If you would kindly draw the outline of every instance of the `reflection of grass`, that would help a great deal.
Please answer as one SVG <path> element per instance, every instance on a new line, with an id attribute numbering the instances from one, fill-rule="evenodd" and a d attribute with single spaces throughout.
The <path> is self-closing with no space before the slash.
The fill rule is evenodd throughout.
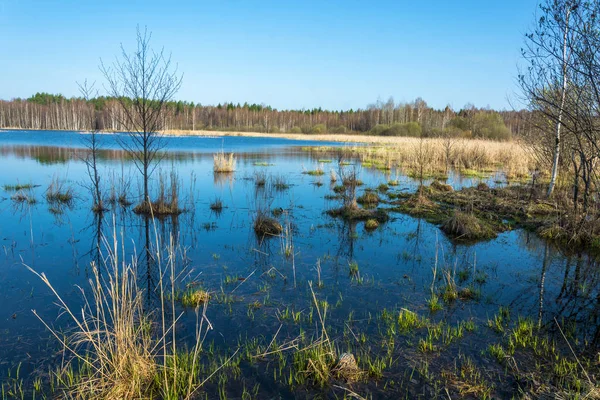
<path id="1" fill-rule="evenodd" d="M 71 202 L 74 198 L 73 188 L 69 187 L 66 187 L 63 181 L 60 181 L 56 176 L 51 182 L 46 192 L 46 200 L 50 203 L 66 204 Z"/>
<path id="2" fill-rule="evenodd" d="M 252 164 L 255 166 L 260 166 L 265 167 L 271 166 L 275 165 L 267 162 L 259 161 L 257 161 Z"/>
<path id="3" fill-rule="evenodd" d="M 216 197 L 210 204 L 210 209 L 214 211 L 220 211 L 223 209 L 223 205 L 222 200 L 218 197 Z"/>
<path id="4" fill-rule="evenodd" d="M 15 202 L 16 203 L 21 203 L 19 204 L 26 203 L 32 205 L 36 203 L 37 203 L 37 201 L 34 196 L 30 189 L 29 194 L 22 190 L 19 190 L 11 196 L 11 200 Z"/>
<path id="5" fill-rule="evenodd" d="M 3 185 L 3 189 L 6 191 L 11 191 L 28 190 L 33 189 L 33 188 L 38 186 L 39 185 L 34 185 L 30 183 L 28 184 L 7 184 Z"/>
<path id="6" fill-rule="evenodd" d="M 273 180 L 273 186 L 276 190 L 281 191 L 286 190 L 290 188 L 290 184 L 286 182 L 286 178 L 282 175 L 276 175 L 278 176 L 273 177 L 272 182 Z"/>

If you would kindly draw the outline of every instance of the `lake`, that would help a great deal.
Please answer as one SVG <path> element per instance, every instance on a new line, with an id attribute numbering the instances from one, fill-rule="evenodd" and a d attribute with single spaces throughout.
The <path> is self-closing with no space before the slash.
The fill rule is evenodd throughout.
<path id="1" fill-rule="evenodd" d="M 350 386 L 363 397 L 384 398 L 445 396 L 444 379 L 467 359 L 475 365 L 495 397 L 509 397 L 518 392 L 521 383 L 488 353 L 491 345 L 507 341 L 507 331 L 521 319 L 530 320 L 562 348 L 564 344 L 557 321 L 581 353 L 596 348 L 600 339 L 598 269 L 595 260 L 583 253 L 565 253 L 523 229 L 500 233 L 496 239 L 477 243 L 463 243 L 448 239 L 436 225 L 398 213 L 389 213 L 389 220 L 373 230 L 365 229 L 364 222 L 349 222 L 328 216 L 325 211 L 339 206 L 328 172 L 353 167 L 363 183 L 357 194 L 395 180 L 390 193 L 414 192 L 419 184 L 401 172 L 362 168 L 359 159 L 346 159 L 344 165 L 338 164 L 336 153 L 313 151 L 314 146 L 346 146 L 342 144 L 269 138 L 229 137 L 165 137 L 161 163 L 152 174 L 152 194 L 157 193 L 159 175 L 176 174 L 183 214 L 151 220 L 132 212 L 132 206 L 113 205 L 100 216 L 93 213 L 84 139 L 88 135 L 71 131 L 0 131 L 0 209 L 0 287 L 0 374 L 6 382 L 18 372 L 26 383 L 41 376 L 60 363 L 60 346 L 32 310 L 59 330 L 72 327 L 55 303 L 56 297 L 26 266 L 45 273 L 65 302 L 77 309 L 83 304 L 79 287 L 88 288 L 92 261 L 100 262 L 115 233 L 127 260 L 142 260 L 148 231 L 154 242 L 167 243 L 172 237 L 181 259 L 176 282 L 183 288 L 196 284 L 213 294 L 206 313 L 213 327 L 206 339 L 220 356 L 228 356 L 257 342 L 269 344 L 276 335 L 279 345 L 299 337 L 312 337 L 319 329 L 310 285 L 319 301 L 326 302 L 328 334 L 340 353 L 354 353 L 361 369 L 370 371 L 369 378 Z M 244 392 L 255 390 L 256 398 L 303 398 L 344 396 L 344 389 L 317 386 L 293 380 L 294 364 L 265 356 L 257 359 L 240 358 L 236 369 L 223 369 L 229 380 L 216 375 L 207 384 L 202 394 L 214 399 L 221 391 L 230 398 L 242 398 Z M 132 159 L 122 151 L 118 140 L 130 140 L 126 134 L 100 136 L 99 168 L 105 195 L 125 193 L 132 204 L 140 202 L 141 180 Z M 260 210 L 279 210 L 276 216 L 287 233 L 273 238 L 256 236 L 252 223 Z M 219 151 L 236 153 L 237 168 L 233 174 L 213 174 L 213 154 Z M 53 181 L 74 191 L 74 199 L 61 207 L 48 203 L 44 195 Z M 457 190 L 483 181 L 491 186 L 504 184 L 500 172 L 485 178 L 466 178 L 453 171 L 448 182 Z M 412 332 L 402 332 L 396 322 L 405 309 L 430 321 Z M 196 313 L 181 306 L 178 326 L 187 341 L 194 335 Z M 139 285 L 152 293 L 160 274 L 149 265 L 139 276 Z M 442 292 L 448 276 L 469 294 L 446 302 Z M 493 329 L 492 320 L 504 310 L 510 310 L 511 321 L 503 329 Z M 10 185 L 32 185 L 22 191 L 34 201 L 16 202 Z M 433 333 L 434 352 L 420 349 L 420 340 Z M 465 326 L 457 337 L 445 340 L 444 328 Z M 442 309 L 431 311 L 432 291 L 439 294 Z M 290 186 L 279 190 L 268 183 L 277 177 Z M 312 176 L 305 171 L 323 168 L 324 176 Z M 218 198 L 224 204 L 221 211 L 209 207 Z M 265 186 L 255 184 L 259 178 L 266 178 Z M 369 367 L 376 362 L 386 364 L 381 368 Z"/>

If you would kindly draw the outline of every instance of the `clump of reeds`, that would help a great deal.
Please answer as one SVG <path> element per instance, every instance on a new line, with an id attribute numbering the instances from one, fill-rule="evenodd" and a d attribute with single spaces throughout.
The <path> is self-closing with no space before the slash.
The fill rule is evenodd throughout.
<path id="1" fill-rule="evenodd" d="M 328 210 L 327 214 L 333 217 L 340 217 L 346 220 L 351 221 L 356 221 L 373 219 L 381 223 L 386 222 L 389 218 L 389 217 L 386 211 L 381 209 L 371 209 L 373 210 L 366 209 L 359 207 L 355 202 L 343 206 L 339 208 Z"/>
<path id="2" fill-rule="evenodd" d="M 349 382 L 355 382 L 364 374 L 357 365 L 355 357 L 350 353 L 345 353 L 338 357 L 336 349 L 333 342 L 327 333 L 326 322 L 327 314 L 329 306 L 326 301 L 318 301 L 315 294 L 312 286 L 312 282 L 308 281 L 311 292 L 314 306 L 317 312 L 318 320 L 318 331 L 316 335 L 308 346 L 304 348 L 298 349 L 293 358 L 294 367 L 298 372 L 296 379 L 303 383 L 306 380 L 317 386 L 323 387 L 327 385 L 334 379 L 339 379 Z"/>
<path id="3" fill-rule="evenodd" d="M 454 191 L 451 185 L 445 184 L 436 180 L 434 180 L 430 185 L 430 187 L 434 190 L 441 192 L 452 192 Z"/>
<path id="4" fill-rule="evenodd" d="M 191 307 L 195 308 L 208 302 L 210 298 L 210 293 L 202 289 L 196 288 L 187 288 L 184 292 L 179 294 L 177 298 L 181 304 L 185 307 Z"/>
<path id="5" fill-rule="evenodd" d="M 213 171 L 216 173 L 230 173 L 235 171 L 236 164 L 236 160 L 234 154 L 235 153 L 224 153 L 223 151 L 215 153 L 213 157 Z"/>
<path id="6" fill-rule="evenodd" d="M 130 180 L 126 180 L 123 173 L 118 180 L 114 171 L 110 178 L 110 186 L 109 195 L 107 199 L 107 203 L 113 206 L 117 204 L 124 208 L 129 206 L 133 203 L 129 199 L 128 194 L 131 184 Z"/>
<path id="7" fill-rule="evenodd" d="M 379 222 L 375 219 L 368 219 L 365 223 L 365 229 L 370 230 L 374 230 L 378 228 L 379 224 Z"/>
<path id="8" fill-rule="evenodd" d="M 462 170 L 467 169 L 479 171 L 502 170 L 508 179 L 528 177 L 535 168 L 536 159 L 532 152 L 520 143 L 515 141 L 505 142 L 500 142 L 488 140 L 466 139 L 452 139 L 452 151 L 448 151 L 448 141 L 443 138 L 373 137 L 363 137 L 355 136 L 351 140 L 375 143 L 386 143 L 386 146 L 361 146 L 345 147 L 341 150 L 347 157 L 358 157 L 374 166 L 384 169 L 401 168 L 410 176 L 417 179 L 428 178 L 447 174 L 449 169 Z M 318 151 L 330 151 L 335 150 L 330 147 L 323 147 Z"/>
<path id="9" fill-rule="evenodd" d="M 495 231 L 485 222 L 473 214 L 458 210 L 454 210 L 452 214 L 444 223 L 441 228 L 446 233 L 457 239 L 475 240 L 495 238 L 496 234 Z"/>
<path id="10" fill-rule="evenodd" d="M 330 182 L 332 183 L 336 183 L 338 179 L 337 173 L 336 173 L 334 169 L 330 169 Z"/>
<path id="11" fill-rule="evenodd" d="M 357 198 L 357 203 L 367 206 L 375 206 L 379 203 L 380 199 L 376 192 L 370 191 L 366 191 L 365 193 Z"/>
<path id="12" fill-rule="evenodd" d="M 46 200 L 50 203 L 67 204 L 73 202 L 74 196 L 73 189 L 70 187 L 66 187 L 63 181 L 59 180 L 58 177 L 54 177 L 51 182 L 46 192 Z"/>
<path id="13" fill-rule="evenodd" d="M 319 164 L 314 170 L 304 170 L 303 173 L 306 174 L 313 176 L 321 176 L 325 174 L 323 166 L 323 164 Z"/>
<path id="14" fill-rule="evenodd" d="M 11 200 L 15 202 L 15 203 L 24 204 L 35 204 L 37 201 L 34 196 L 31 190 L 28 193 L 23 190 L 19 190 L 11 196 Z"/>
<path id="15" fill-rule="evenodd" d="M 265 186 L 267 181 L 267 177 L 265 172 L 263 171 L 255 171 L 254 176 L 254 178 L 255 184 L 257 188 L 261 188 Z"/>
<path id="16" fill-rule="evenodd" d="M 271 237 L 280 235 L 283 231 L 283 226 L 275 219 L 267 215 L 265 212 L 259 211 L 255 218 L 253 227 L 256 234 L 262 237 Z"/>
<path id="17" fill-rule="evenodd" d="M 30 190 L 37 186 L 30 183 L 26 184 L 20 184 L 16 183 L 18 184 L 7 184 L 3 185 L 3 189 L 6 191 L 15 191 L 26 190 Z"/>
<path id="18" fill-rule="evenodd" d="M 278 175 L 272 178 L 273 185 L 273 188 L 278 191 L 282 191 L 286 190 L 290 188 L 290 184 L 288 184 L 284 176 L 282 175 Z"/>
<path id="19" fill-rule="evenodd" d="M 153 201 L 146 200 L 136 206 L 133 211 L 138 214 L 152 215 L 158 217 L 172 215 L 178 215 L 184 211 L 179 206 L 179 179 L 177 173 L 172 170 L 168 179 L 166 173 L 159 173 L 159 186 L 157 198 Z"/>
<path id="20" fill-rule="evenodd" d="M 166 249 L 166 256 L 159 250 L 152 256 L 159 266 L 159 276 L 157 287 L 144 289 L 138 286 L 137 257 L 132 257 L 132 264 L 124 263 L 125 254 L 118 254 L 120 248 L 115 231 L 113 243 L 107 245 L 108 257 L 102 257 L 106 264 L 101 267 L 93 263 L 89 292 L 81 290 L 84 306 L 79 310 L 74 310 L 57 291 L 45 274 L 29 269 L 42 280 L 54 295 L 61 310 L 73 325 L 72 331 L 66 335 L 56 330 L 34 311 L 35 314 L 62 345 L 66 364 L 56 374 L 56 380 L 67 398 L 93 399 L 188 398 L 202 383 L 198 375 L 203 334 L 211 326 L 206 317 L 206 302 L 200 314 L 199 302 L 197 308 L 198 321 L 196 340 L 190 351 L 184 351 L 177 342 L 175 326 L 179 316 L 175 313 L 174 296 L 168 301 L 168 292 L 175 293 L 175 266 L 177 255 L 172 238 Z M 158 309 L 147 311 L 145 299 L 148 295 L 147 290 L 155 290 L 160 299 Z"/>
<path id="21" fill-rule="evenodd" d="M 210 209 L 214 211 L 218 212 L 222 211 L 223 207 L 223 204 L 221 198 L 217 197 L 210 203 Z"/>

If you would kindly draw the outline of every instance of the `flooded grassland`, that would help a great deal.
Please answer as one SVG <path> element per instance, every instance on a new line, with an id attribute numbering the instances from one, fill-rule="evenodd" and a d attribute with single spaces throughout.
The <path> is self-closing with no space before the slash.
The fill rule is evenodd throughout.
<path id="1" fill-rule="evenodd" d="M 105 212 L 93 212 L 83 134 L 68 132 L 7 132 L 0 132 L 0 284 L 0 372 L 3 398 L 77 397 L 84 389 L 109 398 L 235 398 L 516 398 L 549 394 L 570 398 L 597 395 L 600 293 L 596 257 L 582 250 L 570 249 L 540 238 L 539 230 L 554 212 L 545 204 L 528 202 L 535 187 L 524 179 L 525 164 L 507 172 L 496 160 L 462 169 L 447 163 L 438 168 L 418 168 L 427 159 L 404 160 L 406 168 L 388 166 L 384 158 L 338 144 L 263 138 L 169 138 L 151 182 L 152 200 L 176 206 L 178 212 L 149 216 L 134 212 L 143 189 L 138 170 L 111 135 L 102 135 L 99 167 Z M 215 172 L 215 154 L 234 153 L 233 172 Z M 111 376 L 117 360 L 127 358 L 127 378 Z M 112 282 L 128 283 L 116 290 Z"/>

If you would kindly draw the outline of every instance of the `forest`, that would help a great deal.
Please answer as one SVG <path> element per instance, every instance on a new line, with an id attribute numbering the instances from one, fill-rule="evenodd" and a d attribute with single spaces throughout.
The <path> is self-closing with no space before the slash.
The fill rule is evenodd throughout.
<path id="1" fill-rule="evenodd" d="M 165 130 L 184 130 L 191 131 L 202 130 L 250 132 L 319 134 L 324 133 L 364 133 L 385 136 L 435 137 L 449 135 L 456 137 L 507 140 L 514 135 L 521 136 L 526 128 L 527 111 L 495 111 L 488 109 L 481 109 L 469 104 L 457 111 L 447 105 L 442 111 L 431 107 L 421 98 L 409 103 L 398 103 L 391 98 L 368 105 L 365 109 L 336 111 L 317 108 L 309 110 L 279 110 L 267 105 L 226 103 L 214 106 L 182 101 L 168 101 L 163 116 Z M 26 99 L 15 99 L 8 101 L 0 101 L 0 128 L 56 130 L 87 130 L 120 131 L 125 129 L 120 123 L 124 111 L 116 98 L 99 96 L 86 100 L 79 97 L 67 98 L 63 96 L 44 93 L 38 93 Z M 127 98 L 130 107 L 134 102 Z"/>

